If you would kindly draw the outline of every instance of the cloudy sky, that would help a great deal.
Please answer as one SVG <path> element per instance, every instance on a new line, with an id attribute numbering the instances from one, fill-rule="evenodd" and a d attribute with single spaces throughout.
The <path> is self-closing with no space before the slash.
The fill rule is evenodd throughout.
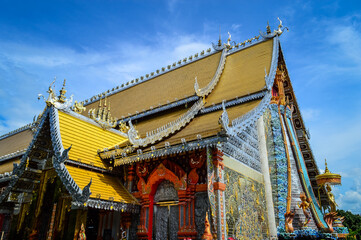
<path id="1" fill-rule="evenodd" d="M 361 36 L 361 1 L 215 1 L 211 0 L 203 1 L 116 1 L 112 0 L 84 1 L 31 1 L 1 0 L 0 7 L 0 135 L 31 122 L 34 116 L 43 109 L 45 103 L 37 100 L 37 93 L 45 93 L 53 78 L 57 76 L 56 88 L 60 88 L 62 79 L 66 78 L 68 94 L 74 94 L 76 100 L 82 100 L 167 65 L 211 46 L 211 42 L 217 42 L 220 26 L 223 40 L 227 40 L 227 30 L 232 34 L 232 41 L 241 42 L 259 34 L 259 30 L 265 30 L 268 19 L 273 29 L 278 25 L 277 17 L 281 18 L 290 31 L 281 35 L 281 43 L 288 69 L 305 122 L 311 133 L 311 144 L 320 168 L 324 169 L 324 158 L 328 159 L 330 171 L 343 174 L 343 185 L 334 189 L 340 208 L 361 214 Z"/>

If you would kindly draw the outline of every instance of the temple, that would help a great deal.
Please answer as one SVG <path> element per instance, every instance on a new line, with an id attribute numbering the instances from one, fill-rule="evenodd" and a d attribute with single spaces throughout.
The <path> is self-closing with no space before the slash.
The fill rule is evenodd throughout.
<path id="1" fill-rule="evenodd" d="M 50 85 L 46 96 L 39 95 L 45 102 L 44 109 L 32 123 L 0 137 L 0 221 L 1 239 L 85 239 L 160 239 L 345 239 L 348 233 L 337 213 L 331 185 L 341 184 L 341 176 L 327 170 L 322 175 L 318 168 L 309 143 L 309 137 L 290 81 L 279 39 L 285 29 L 281 23 L 273 32 L 268 25 L 266 31 L 241 43 L 232 42 L 230 34 L 225 44 L 220 40 L 210 48 L 80 102 L 66 97 L 65 82 L 59 93 Z"/>

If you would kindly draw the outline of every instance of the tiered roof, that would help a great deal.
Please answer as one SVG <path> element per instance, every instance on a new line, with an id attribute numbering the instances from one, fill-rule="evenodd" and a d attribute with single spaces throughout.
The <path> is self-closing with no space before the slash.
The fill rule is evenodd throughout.
<path id="1" fill-rule="evenodd" d="M 53 98 L 52 102 L 47 102 L 52 126 L 53 149 L 57 157 L 54 165 L 60 177 L 77 202 L 84 202 L 82 187 L 92 191 L 90 198 L 95 205 L 95 200 L 110 208 L 110 202 L 117 201 L 133 204 L 137 204 L 114 175 L 110 173 L 111 163 L 115 158 L 115 166 L 163 155 L 216 144 L 224 135 L 225 129 L 230 136 L 250 125 L 262 114 L 270 100 L 270 92 L 277 68 L 283 59 L 279 47 L 278 35 L 283 31 L 273 33 L 261 34 L 263 38 L 255 37 L 239 44 L 230 45 L 230 38 L 225 45 L 214 46 L 214 51 L 209 50 L 191 56 L 159 70 L 107 91 L 83 102 L 88 109 L 97 108 L 100 100 L 105 98 L 112 104 L 111 115 L 119 119 L 118 124 L 128 124 L 129 132 L 121 128 L 123 132 L 113 129 L 108 129 L 89 118 L 68 110 L 59 110 L 57 99 Z M 28 138 L 28 145 L 32 137 L 23 137 L 24 144 L 19 144 L 10 137 L 4 139 L 16 147 L 16 151 L 22 148 Z M 0 155 L 3 148 L 7 150 L 6 145 L 0 144 Z M 110 200 L 108 191 L 115 196 Z M 87 185 L 91 178 L 93 184 Z M 26 130 L 20 134 L 27 135 Z M 66 149 L 70 147 L 68 154 Z"/>
<path id="2" fill-rule="evenodd" d="M 241 117 L 258 107 L 262 99 L 269 96 L 269 84 L 267 80 L 269 76 L 274 77 L 278 62 L 278 37 L 255 39 L 248 44 L 228 46 L 226 45 L 220 46 L 208 55 L 163 73 L 141 82 L 137 82 L 123 90 L 104 95 L 112 105 L 112 115 L 119 117 L 121 122 L 128 123 L 131 129 L 133 124 L 137 132 L 133 131 L 138 138 L 129 138 L 132 150 L 127 146 L 126 154 L 123 146 L 107 146 L 100 154 L 102 159 L 118 158 L 116 165 L 144 159 L 150 154 L 143 155 L 148 152 L 202 139 L 218 136 L 222 130 L 219 120 L 223 112 L 222 101 L 226 107 L 231 121 Z M 86 107 L 94 107 L 98 105 L 98 101 L 94 101 Z"/>

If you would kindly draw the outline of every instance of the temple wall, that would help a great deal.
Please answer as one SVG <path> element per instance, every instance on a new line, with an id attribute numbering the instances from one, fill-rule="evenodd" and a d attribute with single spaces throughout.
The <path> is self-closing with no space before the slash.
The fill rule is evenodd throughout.
<path id="1" fill-rule="evenodd" d="M 226 221 L 227 237 L 235 239 L 268 239 L 269 237 L 267 212 L 263 179 L 263 175 L 259 172 L 249 167 L 230 157 L 224 156 L 223 159 L 225 165 L 224 170 L 225 182 L 227 186 L 225 191 Z"/>
<path id="2" fill-rule="evenodd" d="M 260 159 L 259 150 L 258 136 L 257 129 L 255 124 L 251 124 L 242 131 L 237 133 L 237 137 L 229 137 L 227 142 L 223 144 L 222 150 L 226 155 L 231 156 L 235 159 L 253 169 L 257 171 L 261 171 L 261 163 Z"/>

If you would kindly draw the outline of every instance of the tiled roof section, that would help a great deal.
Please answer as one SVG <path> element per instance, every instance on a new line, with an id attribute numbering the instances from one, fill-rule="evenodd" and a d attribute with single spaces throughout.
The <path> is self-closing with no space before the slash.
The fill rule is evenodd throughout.
<path id="1" fill-rule="evenodd" d="M 108 99 L 112 106 L 111 111 L 112 116 L 119 118 L 127 117 L 129 112 L 133 116 L 136 112 L 140 112 L 154 108 L 160 105 L 164 105 L 190 96 L 195 95 L 194 85 L 196 76 L 198 82 L 201 87 L 206 86 L 212 79 L 217 69 L 221 56 L 221 52 L 219 52 L 193 62 L 189 64 L 173 70 L 147 81 L 145 81 L 108 97 Z M 86 106 L 88 110 L 91 108 L 96 108 L 99 103 L 95 102 Z"/>
<path id="2" fill-rule="evenodd" d="M 183 138 L 188 142 L 196 140 L 198 133 L 203 138 L 205 138 L 217 135 L 221 131 L 221 127 L 218 122 L 223 110 L 219 110 L 207 114 L 201 115 L 195 118 L 184 128 L 177 133 L 165 140 L 159 143 L 154 145 L 157 148 L 162 148 L 165 146 L 165 142 L 169 142 L 171 146 L 181 143 Z M 239 105 L 227 108 L 228 115 L 230 120 L 232 120 L 247 113 L 256 107 L 257 107 L 261 100 L 259 99 Z M 147 131 L 147 125 L 151 129 L 155 123 L 153 120 L 149 121 L 142 126 L 143 131 Z"/>
<path id="3" fill-rule="evenodd" d="M 136 129 L 138 132 L 139 136 L 143 138 L 144 137 L 146 136 L 146 132 L 148 132 L 158 128 L 166 124 L 175 120 L 181 116 L 189 110 L 189 108 L 185 108 L 183 109 L 179 109 L 179 110 L 157 115 L 150 119 L 139 122 L 141 123 L 136 124 Z"/>
<path id="4" fill-rule="evenodd" d="M 226 64 L 218 84 L 208 97 L 206 107 L 215 104 L 222 102 L 224 100 L 228 100 L 254 93 L 260 91 L 266 87 L 265 78 L 265 70 L 269 72 L 271 64 L 273 48 L 273 39 L 267 41 L 256 44 L 253 46 L 234 53 L 227 56 Z"/>
<path id="5" fill-rule="evenodd" d="M 117 178 L 117 177 L 80 168 L 72 166 L 66 165 L 66 167 L 76 184 L 82 189 L 90 182 L 90 178 L 92 181 L 90 188 L 91 193 L 90 198 L 96 199 L 100 199 L 108 201 L 113 201 L 127 203 L 137 204 L 137 200 L 126 190 L 122 184 Z"/>
<path id="6" fill-rule="evenodd" d="M 25 151 L 29 145 L 33 137 L 33 133 L 31 129 L 30 128 L 23 131 L 19 132 L 16 133 L 0 140 L 0 157 L 17 152 L 18 151 Z"/>
<path id="7" fill-rule="evenodd" d="M 17 159 L 12 159 L 12 160 L 1 163 L 0 168 L 0 174 L 3 174 L 7 172 L 12 172 L 13 170 L 13 164 L 16 163 L 20 163 L 20 158 L 15 158 Z"/>
<path id="8" fill-rule="evenodd" d="M 105 130 L 100 127 L 64 112 L 58 110 L 59 119 L 60 133 L 63 146 L 66 150 L 71 145 L 73 146 L 69 152 L 69 159 L 75 161 L 81 162 L 81 163 L 98 167 L 105 169 L 106 166 L 99 157 L 97 153 L 98 149 L 102 149 L 106 146 L 111 146 L 116 144 L 120 144 L 128 139 L 111 131 Z"/>

